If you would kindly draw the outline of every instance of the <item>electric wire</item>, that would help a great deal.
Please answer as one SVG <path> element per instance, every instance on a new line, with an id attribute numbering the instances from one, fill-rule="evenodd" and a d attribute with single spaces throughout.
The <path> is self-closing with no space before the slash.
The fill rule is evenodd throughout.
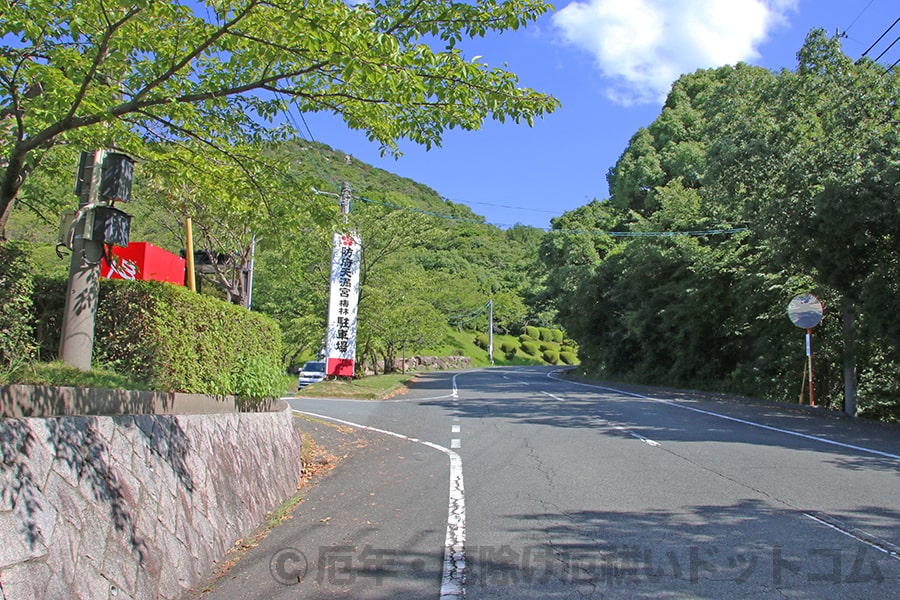
<path id="1" fill-rule="evenodd" d="M 474 320 L 485 313 L 488 309 L 491 303 L 490 300 L 480 307 L 468 313 L 465 313 L 461 315 L 453 315 L 447 317 L 448 323 L 452 325 L 461 325 Z"/>
<path id="2" fill-rule="evenodd" d="M 467 205 L 474 204 L 520 211 L 526 211 L 553 214 L 558 214 L 558 211 L 543 209 L 528 208 L 506 205 L 475 201 L 461 201 L 455 200 L 441 196 L 441 200 L 452 202 L 458 204 L 462 204 Z"/>
<path id="3" fill-rule="evenodd" d="M 876 59 L 873 60 L 877 62 L 900 40 L 900 36 L 898 36 Z"/>
<path id="4" fill-rule="evenodd" d="M 597 230 L 578 230 L 543 228 L 544 232 L 551 232 L 575 234 L 605 235 L 611 237 L 633 238 L 642 237 L 702 237 L 716 235 L 729 235 L 749 231 L 746 227 L 711 229 L 682 231 L 619 231 Z M 377 201 L 354 195 L 354 199 L 366 203 L 379 205 L 398 210 L 412 212 L 445 219 L 478 224 L 498 226 L 499 225 L 480 220 L 450 215 L 408 207 L 390 203 Z"/>
<path id="5" fill-rule="evenodd" d="M 870 0 L 869 2 L 860 12 L 853 20 L 847 28 L 845 28 L 842 34 L 842 37 L 847 37 L 848 32 L 859 19 L 869 8 L 874 2 L 874 0 Z"/>
<path id="6" fill-rule="evenodd" d="M 863 52 L 860 58 L 865 57 L 890 31 L 895 26 L 900 22 L 900 17 L 898 17 L 876 40 L 865 52 Z"/>

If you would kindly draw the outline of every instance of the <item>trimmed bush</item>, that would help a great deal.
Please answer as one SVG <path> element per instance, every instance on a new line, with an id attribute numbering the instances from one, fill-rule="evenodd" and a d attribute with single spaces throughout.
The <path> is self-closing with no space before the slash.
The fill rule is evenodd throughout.
<path id="1" fill-rule="evenodd" d="M 9 242 L 0 244 L 0 369 L 10 370 L 21 364 L 32 360 L 36 353 L 36 348 L 30 316 L 32 312 L 33 281 L 31 275 L 32 270 L 25 252 L 19 245 Z"/>
<path id="2" fill-rule="evenodd" d="M 576 353 L 576 349 L 573 347 L 566 345 L 562 345 L 559 350 L 560 350 L 561 355 L 563 353 Z"/>
<path id="3" fill-rule="evenodd" d="M 559 344 L 563 343 L 564 335 L 561 329 L 550 329 L 551 337 L 551 341 L 555 342 L 555 343 Z"/>
<path id="4" fill-rule="evenodd" d="M 504 355 L 507 360 L 512 360 L 516 355 L 518 351 L 519 347 L 518 343 L 510 340 L 506 340 L 501 343 L 500 348 Z"/>
<path id="5" fill-rule="evenodd" d="M 486 334 L 477 334 L 473 342 L 479 347 L 485 350 L 489 349 L 488 348 L 489 342 L 489 336 Z"/>
<path id="6" fill-rule="evenodd" d="M 549 328 L 541 327 L 539 330 L 539 337 L 540 341 L 544 341 L 547 342 L 552 341 L 552 334 Z"/>
<path id="7" fill-rule="evenodd" d="M 560 347 L 558 344 L 551 342 L 541 342 L 539 345 L 540 350 L 543 352 L 548 350 L 558 352 L 560 351 Z"/>
<path id="8" fill-rule="evenodd" d="M 518 349 L 518 345 L 514 341 L 506 340 L 501 343 L 500 348 L 502 352 L 507 353 L 511 352 L 514 354 Z"/>
<path id="9" fill-rule="evenodd" d="M 526 334 L 523 334 L 518 337 L 519 341 L 523 343 L 526 342 L 530 341 L 534 341 L 534 338 Z"/>
<path id="10" fill-rule="evenodd" d="M 552 364 L 558 364 L 559 360 L 559 353 L 552 350 L 548 350 L 542 353 L 542 359 L 546 362 Z"/>
<path id="11" fill-rule="evenodd" d="M 559 357 L 562 362 L 567 365 L 572 365 L 577 363 L 577 355 L 572 352 L 560 352 Z"/>
<path id="12" fill-rule="evenodd" d="M 525 335 L 532 339 L 537 340 L 540 336 L 540 332 L 538 327 L 532 326 L 525 326 Z"/>
<path id="13" fill-rule="evenodd" d="M 522 351 L 529 355 L 534 356 L 538 355 L 539 350 L 538 345 L 534 342 L 522 342 L 521 347 Z"/>
<path id="14" fill-rule="evenodd" d="M 233 394 L 245 401 L 277 396 L 280 392 L 281 332 L 276 322 L 270 318 L 209 296 L 193 293 L 184 288 L 161 282 L 102 280 L 95 333 L 94 357 L 97 363 L 108 366 L 148 383 L 152 389 L 219 395 Z"/>

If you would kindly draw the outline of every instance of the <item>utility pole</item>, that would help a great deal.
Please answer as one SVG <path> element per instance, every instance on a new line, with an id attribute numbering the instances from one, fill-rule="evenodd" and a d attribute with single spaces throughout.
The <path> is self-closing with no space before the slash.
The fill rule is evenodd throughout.
<path id="1" fill-rule="evenodd" d="M 59 356 L 62 361 L 82 371 L 89 371 L 91 367 L 96 312 L 98 303 L 100 270 L 104 244 L 128 246 L 130 216 L 106 204 L 106 200 L 129 200 L 130 196 L 133 163 L 130 158 L 101 149 L 92 153 L 82 153 L 75 191 L 79 198 L 78 209 L 74 215 L 66 242 L 72 252 L 60 341 Z"/>
<path id="2" fill-rule="evenodd" d="M 343 216 L 344 223 L 347 224 L 348 222 L 351 205 L 351 191 L 348 182 L 343 182 L 342 185 L 338 203 L 339 203 L 340 210 Z"/>
<path id="3" fill-rule="evenodd" d="M 86 215 L 94 205 L 98 205 L 103 162 L 107 150 L 97 150 L 90 165 L 83 158 L 80 170 L 85 179 L 78 186 L 80 191 L 78 208 L 73 225 L 72 252 L 60 344 L 59 356 L 62 361 L 82 371 L 89 371 L 91 366 L 96 311 L 99 293 L 100 265 L 103 253 L 102 243 L 93 239 L 85 239 L 87 224 Z"/>
<path id="4" fill-rule="evenodd" d="M 490 364 L 494 366 L 493 349 L 493 301 L 491 297 L 488 302 L 489 314 L 489 332 L 488 353 Z"/>

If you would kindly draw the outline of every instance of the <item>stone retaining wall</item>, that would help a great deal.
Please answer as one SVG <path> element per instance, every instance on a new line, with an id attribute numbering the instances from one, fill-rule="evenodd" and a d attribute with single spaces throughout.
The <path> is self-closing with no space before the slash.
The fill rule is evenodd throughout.
<path id="1" fill-rule="evenodd" d="M 396 358 L 393 362 L 393 371 L 396 372 L 443 370 L 459 370 L 466 369 L 471 367 L 471 358 L 467 356 L 443 356 L 439 357 L 429 356 L 419 356 L 417 355 L 405 358 Z M 384 361 L 379 360 L 375 364 L 373 369 L 371 365 L 367 365 L 365 370 L 366 374 L 384 373 Z"/>
<path id="2" fill-rule="evenodd" d="M 295 492 L 301 473 L 301 438 L 288 407 L 282 403 L 276 412 L 193 415 L 71 416 L 48 418 L 0 418 L 0 597 L 4 600 L 58 598 L 175 599 L 208 574 L 234 542 L 252 532 L 270 512 Z"/>

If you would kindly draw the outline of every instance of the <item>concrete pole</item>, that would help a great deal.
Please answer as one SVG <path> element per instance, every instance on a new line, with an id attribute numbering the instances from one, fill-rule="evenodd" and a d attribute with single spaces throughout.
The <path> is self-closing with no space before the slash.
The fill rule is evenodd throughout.
<path id="1" fill-rule="evenodd" d="M 347 224 L 351 206 L 351 191 L 348 182 L 343 182 L 339 199 L 339 205 L 343 218 L 344 223 Z"/>
<path id="2" fill-rule="evenodd" d="M 102 243 L 85 239 L 86 218 L 90 209 L 84 210 L 87 205 L 98 203 L 103 161 L 106 154 L 106 150 L 96 150 L 90 173 L 90 186 L 87 194 L 83 194 L 79 200 L 79 217 L 75 223 L 69 277 L 62 326 L 59 355 L 62 361 L 82 371 L 89 371 L 91 367 L 95 321 L 99 292 L 100 264 L 103 254 Z"/>
<path id="3" fill-rule="evenodd" d="M 489 336 L 488 353 L 490 364 L 494 366 L 493 349 L 493 302 L 491 297 L 488 304 L 489 310 Z"/>

